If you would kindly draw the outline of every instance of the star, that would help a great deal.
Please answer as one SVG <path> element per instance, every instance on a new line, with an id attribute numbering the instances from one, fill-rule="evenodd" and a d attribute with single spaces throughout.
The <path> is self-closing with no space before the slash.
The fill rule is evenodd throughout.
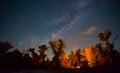
<path id="1" fill-rule="evenodd" d="M 24 44 L 22 43 L 24 42 L 19 42 L 20 45 Z"/>

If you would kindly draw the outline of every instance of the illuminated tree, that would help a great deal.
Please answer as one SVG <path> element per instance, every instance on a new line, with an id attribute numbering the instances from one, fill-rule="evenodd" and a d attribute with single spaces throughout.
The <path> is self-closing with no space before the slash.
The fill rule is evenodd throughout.
<path id="1" fill-rule="evenodd" d="M 65 66 L 66 61 L 67 57 L 67 56 L 64 49 L 66 48 L 66 46 L 65 42 L 61 39 L 54 41 L 50 41 L 49 43 L 51 47 L 54 54 L 53 60 L 52 61 L 54 66 L 58 67 L 62 67 Z"/>

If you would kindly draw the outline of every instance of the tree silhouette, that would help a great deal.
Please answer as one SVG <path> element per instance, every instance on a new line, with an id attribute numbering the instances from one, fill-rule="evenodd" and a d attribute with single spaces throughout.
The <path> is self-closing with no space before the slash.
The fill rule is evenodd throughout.
<path id="1" fill-rule="evenodd" d="M 113 52 L 115 55 L 113 48 L 114 48 L 114 44 L 112 44 L 109 40 L 110 36 L 111 38 L 112 33 L 110 31 L 106 31 L 103 33 L 99 33 L 97 37 L 98 37 L 98 38 L 101 42 L 105 43 L 106 46 L 105 46 L 103 51 L 101 52 L 105 54 L 103 54 L 105 58 L 107 61 L 107 63 L 112 63 L 113 61 Z M 100 50 L 100 47 L 99 48 Z"/>
<path id="2" fill-rule="evenodd" d="M 81 50 L 80 49 L 76 50 L 76 51 L 75 55 L 77 59 L 76 64 L 76 66 L 82 66 L 82 62 L 81 58 L 83 57 L 81 54 Z"/>
<path id="3" fill-rule="evenodd" d="M 28 51 L 32 53 L 32 56 L 34 56 L 38 57 L 38 55 L 39 54 L 35 53 L 35 49 L 34 48 L 30 48 Z"/>
<path id="4" fill-rule="evenodd" d="M 49 47 L 45 44 L 38 47 L 38 49 L 30 48 L 27 50 L 28 52 L 24 54 L 24 52 L 22 52 L 17 49 L 11 50 L 13 51 L 7 51 L 9 50 L 14 47 L 12 45 L 12 44 L 8 42 L 0 42 L 0 69 L 4 68 L 5 69 L 49 69 L 47 68 L 52 69 L 56 68 L 63 69 L 65 68 L 70 69 L 75 69 L 80 68 L 77 70 L 84 70 L 94 69 L 98 70 L 99 68 L 104 70 L 108 70 L 112 71 L 110 69 L 118 70 L 120 70 L 116 68 L 118 67 L 119 69 L 120 63 L 120 52 L 115 49 L 113 44 L 109 41 L 110 38 L 112 33 L 108 31 L 103 32 L 105 33 L 101 32 L 97 35 L 97 37 L 100 42 L 95 45 L 83 49 L 79 49 L 72 51 L 71 52 L 67 57 L 67 55 L 65 51 L 66 47 L 64 40 L 60 39 L 59 40 L 49 41 Z M 52 58 L 52 60 L 49 59 L 45 53 L 48 49 L 49 48 L 53 49 L 52 50 L 54 55 Z"/>
<path id="5" fill-rule="evenodd" d="M 45 59 L 47 55 L 45 53 L 46 50 L 48 50 L 48 47 L 45 45 L 41 45 L 40 47 L 39 45 L 39 50 L 38 50 L 40 54 L 40 57 L 39 62 L 43 62 L 44 61 L 45 63 Z"/>
<path id="6" fill-rule="evenodd" d="M 48 59 L 49 61 L 48 57 L 46 61 L 45 59 L 47 56 L 45 53 L 46 50 L 48 50 L 48 47 L 45 45 L 41 45 L 40 47 L 39 45 L 39 50 L 36 50 L 40 53 L 38 61 L 42 68 L 44 68 L 48 67 L 47 64 L 49 64 L 48 61 L 49 63 Z"/>
<path id="7" fill-rule="evenodd" d="M 6 63 L 4 62 L 8 60 L 5 60 L 5 56 L 7 53 L 7 51 L 11 49 L 12 48 L 13 48 L 12 44 L 8 42 L 0 42 L 0 64 L 1 66 L 0 67 L 4 65 Z"/>
<path id="8" fill-rule="evenodd" d="M 11 43 L 7 42 L 0 42 L 0 55 L 4 54 L 9 50 L 14 47 L 13 46 Z"/>
<path id="9" fill-rule="evenodd" d="M 101 33 L 98 33 L 97 37 L 101 42 L 105 42 L 105 43 L 109 42 L 109 39 L 112 33 L 109 31 L 105 31 L 104 33 L 100 32 Z"/>

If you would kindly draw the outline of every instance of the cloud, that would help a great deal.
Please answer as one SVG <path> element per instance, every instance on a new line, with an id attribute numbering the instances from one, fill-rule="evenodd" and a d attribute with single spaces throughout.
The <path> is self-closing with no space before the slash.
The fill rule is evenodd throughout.
<path id="1" fill-rule="evenodd" d="M 93 26 L 91 27 L 89 27 L 84 33 L 88 35 L 94 33 L 97 29 L 97 27 Z"/>

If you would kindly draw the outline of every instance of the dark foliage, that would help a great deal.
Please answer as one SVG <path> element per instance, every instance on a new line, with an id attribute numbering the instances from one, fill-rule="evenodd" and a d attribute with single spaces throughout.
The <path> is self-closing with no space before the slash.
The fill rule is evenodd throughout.
<path id="1" fill-rule="evenodd" d="M 12 51 L 8 52 L 8 50 L 12 49 L 13 47 L 11 43 L 7 42 L 0 42 L 0 70 L 30 70 L 32 69 L 37 70 L 41 69 L 50 70 L 55 72 L 57 72 L 53 70 L 57 68 L 58 70 L 61 69 L 65 72 L 71 72 L 92 73 L 111 73 L 120 71 L 120 52 L 115 49 L 113 44 L 109 42 L 109 39 L 111 35 L 111 32 L 106 31 L 105 33 L 99 33 L 97 37 L 101 42 L 95 45 L 95 46 L 92 50 L 96 56 L 96 63 L 100 63 L 101 62 L 97 61 L 98 58 L 98 61 L 100 57 L 102 57 L 108 61 L 105 61 L 105 64 L 99 66 L 99 64 L 91 68 L 88 65 L 88 61 L 86 60 L 82 61 L 81 59 L 85 57 L 79 53 L 82 51 L 79 49 L 74 52 L 71 52 L 70 56 L 69 54 L 69 58 L 71 58 L 71 60 L 67 59 L 72 62 L 71 63 L 73 67 L 81 66 L 81 68 L 77 69 L 70 69 L 62 68 L 61 64 L 62 58 L 61 58 L 64 53 L 65 55 L 65 50 L 66 46 L 63 40 L 51 41 L 49 42 L 50 46 L 51 47 L 49 47 L 45 45 L 41 45 L 37 51 L 39 54 L 36 53 L 34 48 L 32 48 L 28 49 L 28 53 L 24 54 L 18 50 L 16 49 Z M 48 50 L 48 48 L 51 48 L 53 52 L 54 56 L 53 55 L 52 61 L 49 59 L 45 53 L 46 50 Z M 101 45 L 103 44 L 107 45 L 104 47 Z M 31 55 L 28 54 L 31 53 Z"/>

